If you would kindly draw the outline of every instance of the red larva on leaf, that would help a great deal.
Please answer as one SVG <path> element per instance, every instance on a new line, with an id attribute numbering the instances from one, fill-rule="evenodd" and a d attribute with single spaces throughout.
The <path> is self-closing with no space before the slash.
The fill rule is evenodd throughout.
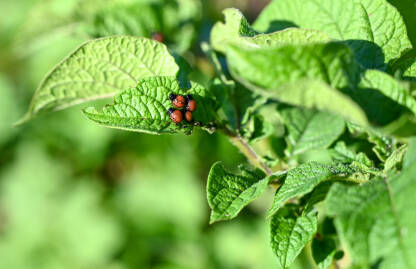
<path id="1" fill-rule="evenodd" d="M 168 112 L 170 115 L 170 119 L 177 124 L 181 123 L 183 119 L 183 115 L 181 111 L 173 109 L 174 108 L 170 108 L 168 111 Z"/>
<path id="2" fill-rule="evenodd" d="M 185 98 L 181 95 L 176 95 L 172 93 L 169 95 L 169 99 L 173 102 L 172 103 L 175 107 L 180 108 L 184 107 L 186 102 Z"/>
<path id="3" fill-rule="evenodd" d="M 164 37 L 161 33 L 157 32 L 156 32 L 152 34 L 151 39 L 152 39 L 161 43 L 165 42 L 164 41 Z"/>
<path id="4" fill-rule="evenodd" d="M 187 122 L 192 122 L 193 116 L 192 118 L 192 113 L 189 111 L 185 111 L 184 114 L 184 118 L 185 118 Z"/>
<path id="5" fill-rule="evenodd" d="M 186 109 L 191 112 L 195 111 L 197 107 L 197 103 L 196 102 L 193 98 L 192 95 L 188 94 L 186 97 L 187 101 L 187 104 Z"/>

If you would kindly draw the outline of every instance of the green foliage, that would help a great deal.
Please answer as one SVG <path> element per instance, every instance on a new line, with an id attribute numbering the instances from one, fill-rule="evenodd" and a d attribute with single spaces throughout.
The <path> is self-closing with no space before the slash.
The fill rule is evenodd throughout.
<path id="1" fill-rule="evenodd" d="M 384 68 L 384 64 L 400 57 L 403 53 L 411 48 L 411 44 L 407 36 L 406 27 L 400 15 L 394 7 L 384 0 L 364 0 L 356 1 L 342 0 L 334 2 L 330 0 L 307 1 L 299 0 L 282 0 L 284 1 L 275 0 L 270 3 L 261 14 L 254 24 L 254 28 L 263 32 L 270 32 L 283 29 L 292 26 L 311 29 L 316 29 L 328 34 L 329 37 L 336 40 L 344 40 L 355 52 L 357 60 L 366 68 Z"/>
<path id="2" fill-rule="evenodd" d="M 387 172 L 388 172 L 393 169 L 398 168 L 400 169 L 403 159 L 407 151 L 407 144 L 403 144 L 403 145 L 395 150 L 389 157 L 386 161 L 384 167 L 384 171 Z"/>
<path id="3" fill-rule="evenodd" d="M 124 267 L 143 268 L 157 260 L 170 261 L 180 253 L 190 256 L 203 256 L 207 262 L 184 261 L 161 264 L 158 268 L 200 268 L 273 267 L 267 262 L 251 262 L 248 256 L 233 250 L 241 237 L 252 237 L 252 224 L 243 229 L 239 226 L 204 226 L 208 218 L 204 214 L 200 185 L 189 178 L 209 172 L 206 193 L 211 213 L 209 223 L 234 219 L 240 213 L 242 221 L 267 214 L 271 218 L 270 231 L 272 249 L 284 269 L 296 264 L 301 268 L 314 267 L 312 258 L 318 268 L 415 268 L 414 255 L 416 235 L 414 215 L 410 209 L 416 205 L 412 196 L 416 189 L 413 179 L 416 175 L 416 144 L 415 53 L 407 33 L 414 42 L 415 30 L 404 4 L 399 5 L 392 0 L 274 0 L 261 12 L 252 27 L 241 11 L 231 8 L 223 11 L 225 19 L 214 24 L 210 33 L 201 30 L 200 40 L 210 40 L 200 46 L 208 59 L 203 58 L 193 42 L 202 17 L 207 18 L 206 4 L 196 0 L 113 0 L 103 3 L 93 0 L 80 2 L 74 0 L 59 12 L 52 12 L 54 4 L 36 5 L 23 22 L 15 52 L 25 58 L 36 52 L 40 40 L 53 29 L 65 36 L 97 37 L 84 44 L 58 64 L 42 81 L 22 122 L 41 114 L 104 98 L 113 98 L 112 104 L 96 103 L 82 110 L 87 118 L 105 127 L 150 134 L 197 134 L 193 136 L 165 136 L 160 140 L 129 134 L 114 139 L 110 130 L 92 131 L 80 123 L 75 133 L 71 119 L 30 134 L 35 123 L 21 126 L 32 140 L 48 138 L 47 147 L 55 156 L 65 150 L 71 163 L 77 163 L 71 172 L 78 175 L 90 168 L 94 175 L 109 174 L 109 211 L 100 209 L 100 193 L 92 191 L 94 185 L 81 185 L 74 194 L 66 193 L 53 203 L 45 202 L 35 212 L 45 211 L 72 222 L 65 212 L 87 207 L 98 218 L 90 219 L 87 213 L 78 215 L 86 222 L 73 223 L 85 237 L 87 247 L 101 250 L 85 254 L 73 236 L 56 236 L 71 247 L 80 248 L 79 253 L 68 256 L 76 267 Z M 169 97 L 171 93 L 194 96 L 198 108 L 192 112 L 194 122 L 173 123 L 168 112 L 173 106 Z M 20 109 L 11 92 L 15 87 L 1 76 L 0 85 L 8 92 L 0 94 L 5 101 L 2 121 L 8 125 Z M 156 243 L 150 247 L 159 253 L 156 258 L 149 254 L 147 263 L 140 261 L 136 251 L 146 241 L 154 240 L 154 232 L 170 233 L 169 243 Z M 3 141 L 17 143 L 23 138 L 1 125 L 0 148 L 7 150 L 0 163 L 13 159 Z M 62 192 L 60 185 L 42 194 L 20 190 L 34 207 L 47 196 Z M 12 220 L 9 225 L 26 236 L 21 226 L 24 209 L 7 208 Z M 2 204 L 16 204 L 14 184 L 5 184 L 0 209 L 0 220 L 2 216 Z M 123 176 L 117 166 L 131 166 L 139 181 L 118 182 Z M 234 152 L 238 149 L 252 166 L 239 165 L 240 172 L 227 171 L 219 158 L 234 166 L 246 162 Z M 217 132 L 228 138 L 237 148 L 233 150 L 218 136 L 198 133 L 197 126 L 211 133 Z M 127 155 L 140 152 L 146 159 L 112 155 L 124 153 L 123 147 L 129 147 Z M 174 237 L 185 238 L 195 252 L 188 252 Z M 148 39 L 156 32 L 163 34 L 163 42 Z M 6 267 L 22 267 L 27 259 L 21 259 L 23 264 L 10 262 Z M 44 209 L 55 202 L 63 211 Z M 71 32 L 64 34 L 58 28 L 70 24 Z M 155 159 L 146 157 L 152 149 L 160 153 Z M 12 245 L 22 239 L 9 234 Z M 51 19 L 50 26 L 40 21 L 43 16 Z M 106 158 L 107 154 L 116 159 L 116 165 Z M 243 231 L 238 235 L 229 232 L 235 228 Z M 276 190 L 274 196 L 268 192 L 269 185 Z M 172 241 L 182 247 L 169 249 Z M 104 222 L 100 229 L 92 229 L 100 221 Z M 76 153 L 87 151 L 79 161 Z M 29 246 L 36 245 L 29 234 Z M 38 231 L 48 232 L 38 223 Z M 346 259 L 338 263 L 344 251 Z M 153 162 L 152 169 L 143 168 Z M 89 139 L 80 138 L 88 132 Z M 127 242 L 121 242 L 119 232 Z M 0 249 L 6 246 L 0 239 Z M 202 230 L 211 236 L 203 237 Z M 110 252 L 115 253 L 111 263 Z"/>
<path id="4" fill-rule="evenodd" d="M 248 49 L 235 46 L 231 46 L 227 52 L 227 57 L 233 74 L 250 85 L 261 88 L 267 93 L 272 92 L 273 90 L 286 83 L 295 82 L 301 79 L 317 79 L 326 83 L 335 88 L 341 88 L 355 85 L 358 79 L 359 69 L 354 63 L 354 55 L 350 49 L 345 45 L 331 42 L 323 44 L 291 45 L 292 44 L 268 48 Z"/>
<path id="5" fill-rule="evenodd" d="M 317 149 L 326 148 L 334 142 L 344 132 L 345 126 L 344 120 L 342 118 L 326 113 L 303 109 L 293 108 L 281 110 L 281 115 L 288 131 L 287 137 L 290 144 L 289 150 L 291 155 L 299 154 L 312 149 Z"/>
<path id="6" fill-rule="evenodd" d="M 48 111 L 58 110 L 81 103 L 104 98 L 108 98 L 125 89 L 134 86 L 141 79 L 150 76 L 175 76 L 179 70 L 174 58 L 169 54 L 165 46 L 155 41 L 137 37 L 126 37 L 120 36 L 99 39 L 88 42 L 80 47 L 59 64 L 46 76 L 37 90 L 24 120 L 28 120 L 37 114 Z"/>
<path id="7" fill-rule="evenodd" d="M 313 162 L 300 165 L 297 167 L 289 170 L 283 184 L 277 191 L 271 208 L 268 213 L 268 217 L 272 215 L 288 201 L 295 198 L 300 197 L 310 192 L 320 183 L 336 176 L 338 178 L 348 178 L 348 176 L 356 172 L 357 170 L 347 165 L 339 164 L 323 164 Z"/>
<path id="8" fill-rule="evenodd" d="M 208 176 L 207 189 L 207 199 L 212 211 L 210 219 L 210 223 L 222 220 L 229 220 L 235 218 L 244 207 L 262 194 L 268 185 L 269 178 L 265 177 L 265 174 L 261 170 L 251 171 L 241 167 L 241 175 L 234 174 L 226 171 L 221 163 L 217 162 L 212 167 Z"/>
<path id="9" fill-rule="evenodd" d="M 211 38 L 210 42 L 215 50 L 225 53 L 229 45 L 234 44 L 244 47 L 250 48 L 265 47 L 269 47 L 288 44 L 303 44 L 324 42 L 329 41 L 329 37 L 325 34 L 319 31 L 306 29 L 292 28 L 268 34 L 261 34 L 252 29 L 242 13 L 236 9 L 231 8 L 223 11 L 225 18 L 225 24 L 220 22 L 215 24 L 211 32 Z"/>
<path id="10" fill-rule="evenodd" d="M 327 197 L 326 202 L 328 214 L 334 216 L 337 230 L 343 240 L 348 244 L 348 248 L 351 253 L 354 264 L 367 268 L 375 264 L 379 264 L 380 268 L 389 268 L 396 266 L 403 268 L 413 268 L 416 264 L 415 257 L 411 253 L 415 246 L 415 220 L 413 212 L 407 209 L 415 206 L 415 201 L 412 196 L 415 190 L 414 176 L 416 171 L 416 166 L 412 165 L 403 170 L 401 174 L 387 178 L 377 178 L 361 186 L 349 187 L 338 184 L 334 185 Z"/>
<path id="11" fill-rule="evenodd" d="M 311 213 L 303 215 L 298 215 L 296 211 L 291 207 L 287 206 L 274 215 L 271 221 L 270 230 L 271 228 L 271 245 L 274 252 L 279 258 L 280 263 L 283 268 L 287 268 L 291 264 L 301 251 L 312 238 L 317 230 L 317 217 L 315 213 Z"/>
<path id="12" fill-rule="evenodd" d="M 102 125 L 109 127 L 133 131 L 157 134 L 164 133 L 174 133 L 182 130 L 186 133 L 191 133 L 193 126 L 185 121 L 179 124 L 175 124 L 170 118 L 168 111 L 173 106 L 169 96 L 171 93 L 185 95 L 190 93 L 199 105 L 193 116 L 194 120 L 201 123 L 204 126 L 210 123 L 214 118 L 213 111 L 213 99 L 203 86 L 193 83 L 189 89 L 184 89 L 180 87 L 179 83 L 175 77 L 153 77 L 140 80 L 137 86 L 123 91 L 114 98 L 114 104 L 105 106 L 100 113 L 94 107 L 90 107 L 83 110 L 84 114 L 90 119 Z"/>

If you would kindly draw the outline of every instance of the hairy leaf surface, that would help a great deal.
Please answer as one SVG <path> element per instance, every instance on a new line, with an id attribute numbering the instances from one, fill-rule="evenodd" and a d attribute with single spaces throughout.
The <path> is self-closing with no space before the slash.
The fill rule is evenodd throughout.
<path id="1" fill-rule="evenodd" d="M 370 68 L 384 68 L 385 63 L 400 57 L 403 53 L 412 47 L 407 35 L 406 27 L 398 11 L 385 0 L 362 0 L 358 1 L 344 0 L 274 0 L 266 7 L 254 24 L 255 29 L 262 32 L 271 32 L 293 26 L 297 26 L 303 28 L 320 30 L 324 32 L 334 39 L 343 40 L 354 50 L 358 61 L 365 67 Z"/>
<path id="2" fill-rule="evenodd" d="M 227 172 L 221 163 L 217 162 L 212 167 L 208 176 L 207 189 L 207 197 L 211 212 L 210 223 L 223 220 L 229 220 L 237 216 L 240 211 L 247 205 L 262 194 L 266 188 L 269 180 L 262 171 L 258 170 L 252 171 L 242 168 L 241 171 L 241 175 Z"/>
<path id="3" fill-rule="evenodd" d="M 228 44 L 235 44 L 242 47 L 253 48 L 274 46 L 290 44 L 297 44 L 320 43 L 325 42 L 330 40 L 326 34 L 317 30 L 293 28 L 283 30 L 268 34 L 261 34 L 253 30 L 243 15 L 239 10 L 232 8 L 224 9 L 223 13 L 225 17 L 225 23 L 219 22 L 215 24 L 211 32 L 211 43 L 214 49 L 225 54 Z"/>
<path id="4" fill-rule="evenodd" d="M 44 79 L 33 97 L 29 110 L 24 119 L 28 120 L 39 113 L 57 110 L 88 101 L 111 97 L 123 90 L 136 85 L 140 79 L 153 76 L 174 76 L 178 73 L 179 68 L 165 46 L 159 42 L 139 37 L 115 36 L 90 41 L 84 44 L 55 67 Z"/>
<path id="5" fill-rule="evenodd" d="M 297 216 L 295 211 L 289 207 L 284 207 L 272 217 L 270 228 L 271 232 L 271 245 L 274 252 L 278 258 L 282 267 L 287 268 L 295 259 L 306 245 L 313 237 L 317 229 L 317 217 L 315 213 L 310 213 L 305 215 Z"/>
<path id="6" fill-rule="evenodd" d="M 312 162 L 300 165 L 297 167 L 290 170 L 289 171 L 283 184 L 277 191 L 271 208 L 268 212 L 268 216 L 272 215 L 288 201 L 293 198 L 300 197 L 312 191 L 318 184 L 335 176 L 345 177 L 357 171 L 349 166 L 341 164 L 323 164 Z"/>
<path id="7" fill-rule="evenodd" d="M 184 119 L 181 124 L 175 124 L 170 118 L 168 111 L 173 106 L 169 98 L 170 93 L 179 94 L 191 94 L 199 106 L 193 113 L 193 119 L 202 123 L 203 126 L 209 123 L 214 119 L 213 110 L 213 100 L 210 94 L 199 84 L 193 83 L 190 89 L 182 89 L 175 77 L 150 77 L 152 78 L 142 79 L 135 88 L 130 88 L 123 91 L 114 98 L 114 104 L 105 106 L 101 111 L 97 111 L 93 106 L 83 110 L 84 114 L 90 119 L 98 123 L 107 127 L 122 129 L 131 131 L 144 132 L 156 134 L 163 133 L 173 133 L 181 131 L 186 133 L 190 133 L 192 129 L 192 124 L 188 124 Z"/>
<path id="8" fill-rule="evenodd" d="M 299 154 L 312 149 L 321 149 L 326 148 L 334 142 L 345 130 L 345 125 L 344 121 L 341 117 L 322 112 L 318 112 L 311 110 L 295 108 L 291 108 L 281 111 L 281 115 L 288 130 L 288 139 L 291 146 L 290 153 L 294 155 Z"/>
<path id="9" fill-rule="evenodd" d="M 334 216 L 337 230 L 343 240 L 347 245 L 353 261 L 357 266 L 366 267 L 377 266 L 382 269 L 393 268 L 401 268 L 408 269 L 416 267 L 416 258 L 414 254 L 416 250 L 416 217 L 415 212 L 416 202 L 414 195 L 416 188 L 416 183 L 414 179 L 416 174 L 416 165 L 412 164 L 400 174 L 388 179 L 377 178 L 361 186 L 348 186 L 337 184 L 332 187 L 326 199 L 327 210 L 328 214 Z"/>

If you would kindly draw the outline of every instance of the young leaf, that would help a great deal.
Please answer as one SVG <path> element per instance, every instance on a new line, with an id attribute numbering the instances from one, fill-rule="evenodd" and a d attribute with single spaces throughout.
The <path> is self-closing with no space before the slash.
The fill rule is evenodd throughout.
<path id="1" fill-rule="evenodd" d="M 325 34 L 317 30 L 293 28 L 268 34 L 259 34 L 251 28 L 242 13 L 238 10 L 233 8 L 224 9 L 223 13 L 225 17 L 225 23 L 219 22 L 215 24 L 211 32 L 211 43 L 214 49 L 225 54 L 228 44 L 235 44 L 241 47 L 253 48 L 292 44 L 299 44 L 318 43 L 330 41 L 329 37 Z"/>
<path id="2" fill-rule="evenodd" d="M 273 125 L 269 122 L 265 120 L 263 116 L 258 114 L 255 114 L 248 123 L 243 130 L 245 132 L 244 136 L 249 142 L 253 142 L 268 137 L 274 133 L 274 129 Z"/>
<path id="3" fill-rule="evenodd" d="M 207 197 L 211 212 L 210 223 L 212 223 L 223 220 L 229 220 L 235 218 L 244 207 L 257 198 L 265 191 L 269 180 L 263 172 L 259 170 L 252 171 L 245 169 L 241 169 L 241 175 L 234 174 L 226 171 L 221 163 L 217 162 L 212 167 L 208 176 L 207 189 Z"/>
<path id="4" fill-rule="evenodd" d="M 365 134 L 368 141 L 374 144 L 373 150 L 379 159 L 383 162 L 390 156 L 395 148 L 396 140 L 393 138 L 385 135 L 378 130 L 368 127 L 364 127 L 348 122 L 347 127 L 350 133 L 354 136 L 359 136 Z"/>
<path id="5" fill-rule="evenodd" d="M 408 146 L 407 144 L 403 144 L 403 145 L 395 150 L 387 159 L 384 165 L 384 172 L 386 173 L 393 169 L 397 166 L 400 166 L 407 151 Z"/>
<path id="6" fill-rule="evenodd" d="M 297 26 L 302 28 L 315 29 L 327 33 L 331 39 L 344 40 L 354 49 L 358 61 L 366 68 L 384 68 L 385 63 L 400 57 L 406 51 L 412 47 L 407 35 L 406 27 L 398 11 L 385 0 L 363 0 L 359 1 L 341 0 L 334 1 L 330 0 L 274 0 L 265 8 L 254 24 L 255 29 L 262 32 L 271 32 L 293 26 Z"/>
<path id="7" fill-rule="evenodd" d="M 192 125 L 183 120 L 181 124 L 175 124 L 170 118 L 168 111 L 169 108 L 173 107 L 169 97 L 170 93 L 181 94 L 191 94 L 199 106 L 193 113 L 193 120 L 201 122 L 203 127 L 215 119 L 213 112 L 213 100 L 208 91 L 203 87 L 193 82 L 190 89 L 182 89 L 175 77 L 152 77 L 140 80 L 136 88 L 130 88 L 123 91 L 115 97 L 113 105 L 106 105 L 101 112 L 97 111 L 93 106 L 83 110 L 84 114 L 90 119 L 98 123 L 107 127 L 154 134 L 167 133 L 174 133 L 182 130 L 186 133 L 190 133 L 192 129 Z"/>
<path id="8" fill-rule="evenodd" d="M 362 152 L 357 153 L 347 147 L 344 141 L 340 141 L 338 142 L 337 142 L 334 148 L 330 151 L 332 159 L 337 162 L 346 163 L 362 164 L 364 166 L 369 167 L 369 168 L 374 166 L 374 164 L 372 160 L 371 160 Z"/>
<path id="9" fill-rule="evenodd" d="M 281 115 L 288 130 L 288 139 L 291 145 L 290 152 L 292 156 L 312 149 L 321 149 L 326 148 L 334 142 L 345 130 L 345 124 L 343 119 L 337 116 L 327 113 L 304 109 L 296 108 L 288 108 L 281 111 Z"/>
<path id="10" fill-rule="evenodd" d="M 326 199 L 327 214 L 334 216 L 337 230 L 348 249 L 354 264 L 366 268 L 377 265 L 378 268 L 416 268 L 416 257 L 414 253 L 416 249 L 416 220 L 413 208 L 416 208 L 416 201 L 413 196 L 416 191 L 416 182 L 414 178 L 416 174 L 416 166 L 414 163 L 394 177 L 387 179 L 377 178 L 361 186 L 347 186 L 339 184 L 334 184 Z"/>
<path id="11" fill-rule="evenodd" d="M 88 101 L 111 97 L 122 90 L 135 86 L 141 78 L 153 76 L 174 76 L 178 73 L 179 68 L 165 46 L 159 42 L 140 37 L 115 36 L 89 41 L 76 50 L 55 67 L 44 79 L 35 93 L 28 111 L 22 121 L 27 121 L 39 113 L 57 110 Z"/>
<path id="12" fill-rule="evenodd" d="M 288 268 L 306 245 L 313 237 L 317 229 L 317 217 L 316 213 L 311 213 L 304 215 L 298 216 L 295 211 L 290 207 L 288 206 L 278 211 L 273 217 L 270 224 L 271 236 L 271 245 L 274 252 L 279 259 L 280 263 L 283 268 Z"/>
<path id="13" fill-rule="evenodd" d="M 268 212 L 268 216 L 272 215 L 288 201 L 293 198 L 300 197 L 312 191 L 318 184 L 335 176 L 341 177 L 345 177 L 356 172 L 357 170 L 347 165 L 339 164 L 322 164 L 314 162 L 310 162 L 301 165 L 289 171 L 283 184 L 277 191 L 275 195 L 272 207 Z"/>

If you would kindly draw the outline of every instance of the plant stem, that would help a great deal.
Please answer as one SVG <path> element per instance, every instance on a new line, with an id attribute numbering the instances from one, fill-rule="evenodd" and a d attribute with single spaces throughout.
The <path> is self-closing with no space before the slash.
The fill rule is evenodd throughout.
<path id="1" fill-rule="evenodd" d="M 273 173 L 271 171 L 263 161 L 262 163 L 262 161 L 258 155 L 254 150 L 241 136 L 234 134 L 233 135 L 229 135 L 229 137 L 232 142 L 246 157 L 250 163 L 259 168 L 265 171 L 268 176 L 269 176 Z"/>

